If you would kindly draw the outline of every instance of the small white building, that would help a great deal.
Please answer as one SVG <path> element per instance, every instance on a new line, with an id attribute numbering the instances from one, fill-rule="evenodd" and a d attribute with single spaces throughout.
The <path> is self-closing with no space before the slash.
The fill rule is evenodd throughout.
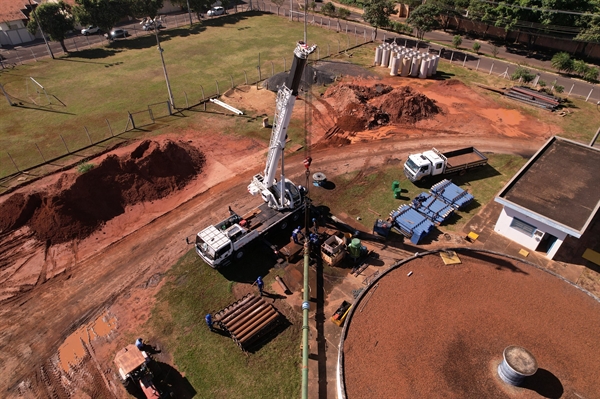
<path id="1" fill-rule="evenodd" d="M 494 200 L 504 206 L 493 230 L 498 233 L 518 243 L 529 250 L 546 254 L 548 258 L 552 259 L 568 235 L 579 239 L 596 215 L 600 205 L 600 150 L 583 144 L 555 136 L 548 140 L 543 146 L 506 185 Z"/>

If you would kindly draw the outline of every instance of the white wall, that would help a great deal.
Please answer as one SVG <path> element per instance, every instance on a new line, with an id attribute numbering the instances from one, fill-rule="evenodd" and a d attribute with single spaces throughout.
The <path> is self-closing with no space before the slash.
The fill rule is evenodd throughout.
<path id="1" fill-rule="evenodd" d="M 567 234 L 555 228 L 533 219 L 515 210 L 504 207 L 495 226 L 494 231 L 518 243 L 529 250 L 535 251 L 542 237 L 535 235 L 531 236 L 517 229 L 510 226 L 514 217 L 534 226 L 542 232 L 551 234 L 558 238 L 547 255 L 551 260 L 560 247 Z"/>

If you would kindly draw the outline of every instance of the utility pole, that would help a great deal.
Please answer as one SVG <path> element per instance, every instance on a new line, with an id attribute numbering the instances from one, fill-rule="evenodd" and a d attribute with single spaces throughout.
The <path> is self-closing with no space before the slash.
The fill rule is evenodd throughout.
<path id="1" fill-rule="evenodd" d="M 192 18 L 189 2 L 189 0 L 187 0 L 187 7 L 189 18 L 190 23 L 190 27 L 192 27 L 193 21 L 192 23 Z"/>
<path id="2" fill-rule="evenodd" d="M 36 10 L 31 2 L 31 0 L 29 0 L 29 4 L 32 9 L 33 14 L 39 29 L 41 33 L 45 43 L 47 47 L 47 49 L 52 59 L 55 59 L 54 55 L 51 49 L 44 33 L 42 29 L 41 25 L 37 16 Z"/>
<path id="3" fill-rule="evenodd" d="M 163 54 L 163 50 L 160 44 L 159 38 L 158 35 L 158 29 L 155 23 L 154 26 L 154 30 L 157 42 L 158 50 L 160 54 L 163 69 L 165 77 L 168 92 L 169 98 L 169 100 L 171 108 L 175 108 L 174 101 L 169 81 L 166 67 Z"/>

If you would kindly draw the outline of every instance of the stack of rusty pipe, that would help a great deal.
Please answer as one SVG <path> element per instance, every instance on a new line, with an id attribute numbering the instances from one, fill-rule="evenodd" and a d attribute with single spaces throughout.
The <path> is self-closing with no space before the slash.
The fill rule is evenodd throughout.
<path id="1" fill-rule="evenodd" d="M 263 298 L 248 294 L 237 302 L 216 313 L 214 319 L 219 325 L 230 333 L 232 338 L 242 349 L 252 343 L 261 334 L 266 332 L 275 326 L 279 314 L 271 304 L 266 303 Z"/>

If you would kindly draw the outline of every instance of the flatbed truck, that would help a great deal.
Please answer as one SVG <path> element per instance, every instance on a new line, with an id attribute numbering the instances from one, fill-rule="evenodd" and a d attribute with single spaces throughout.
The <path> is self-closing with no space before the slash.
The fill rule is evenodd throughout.
<path id="1" fill-rule="evenodd" d="M 474 147 L 468 147 L 443 153 L 434 148 L 432 150 L 421 153 L 409 155 L 404 165 L 404 172 L 406 176 L 411 182 L 415 182 L 431 176 L 435 176 L 456 173 L 462 174 L 472 168 L 482 166 L 487 164 L 488 158 Z"/>

